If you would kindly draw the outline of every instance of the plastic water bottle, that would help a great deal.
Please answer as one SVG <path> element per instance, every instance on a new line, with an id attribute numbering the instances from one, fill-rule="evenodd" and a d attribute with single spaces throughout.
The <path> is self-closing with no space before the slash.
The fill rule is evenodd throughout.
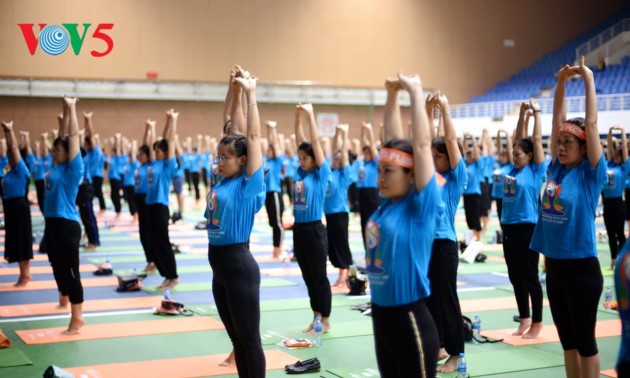
<path id="1" fill-rule="evenodd" d="M 457 362 L 457 378 L 466 378 L 468 377 L 467 372 L 467 364 L 464 353 L 459 353 L 459 358 Z"/>
<path id="2" fill-rule="evenodd" d="M 170 289 L 167 287 L 166 286 L 164 293 L 164 300 L 168 301 L 172 300 L 171 299 Z"/>
<path id="3" fill-rule="evenodd" d="M 610 309 L 611 307 L 612 296 L 612 292 L 610 287 L 606 287 L 604 294 L 604 303 L 603 305 L 605 309 Z"/>
<path id="4" fill-rule="evenodd" d="M 132 276 L 137 277 L 137 270 L 134 266 L 134 268 L 132 268 Z"/>
<path id="5" fill-rule="evenodd" d="M 314 321 L 313 326 L 314 337 L 313 341 L 313 345 L 316 346 L 321 346 L 322 343 L 321 336 L 323 333 L 323 325 L 319 316 L 317 316 Z"/>
<path id="6" fill-rule="evenodd" d="M 475 315 L 474 320 L 472 323 L 473 344 L 477 344 L 481 343 L 479 341 L 481 337 L 480 333 L 481 331 L 481 322 L 480 317 L 479 315 Z"/>

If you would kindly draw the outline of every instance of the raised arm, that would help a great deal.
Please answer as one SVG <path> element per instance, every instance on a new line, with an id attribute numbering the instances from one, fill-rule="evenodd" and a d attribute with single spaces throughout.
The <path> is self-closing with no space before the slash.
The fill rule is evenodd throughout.
<path id="1" fill-rule="evenodd" d="M 431 148 L 431 134 L 425 107 L 422 101 L 422 84 L 419 75 L 407 76 L 400 72 L 398 76 L 401 86 L 408 91 L 411 101 L 412 136 L 413 148 L 414 170 L 414 179 L 417 191 L 421 191 L 424 188 L 434 174 L 435 170 L 432 157 Z"/>
<path id="2" fill-rule="evenodd" d="M 173 108 L 167 112 L 167 120 L 166 125 L 163 132 L 163 137 L 168 143 L 168 150 L 166 158 L 170 160 L 175 156 L 175 146 L 174 137 L 177 132 L 177 121 L 179 113 L 175 112 Z"/>
<path id="3" fill-rule="evenodd" d="M 237 70 L 236 75 L 232 83 L 233 87 L 232 89 L 231 112 L 231 123 L 232 133 L 239 134 L 244 134 L 246 125 L 246 121 L 245 114 L 243 110 L 242 95 L 242 91 L 241 86 L 237 84 L 237 79 L 249 78 L 250 74 L 239 66 L 234 66 Z"/>
<path id="4" fill-rule="evenodd" d="M 383 128 L 383 134 L 384 140 L 389 140 L 395 138 L 403 138 L 403 133 L 399 102 L 398 97 L 398 91 L 402 88 L 397 79 L 386 79 L 385 86 L 387 93 L 387 97 L 384 109 Z"/>
<path id="5" fill-rule="evenodd" d="M 526 102 L 522 102 L 520 107 L 519 116 L 517 123 L 517 126 L 515 132 L 515 140 L 527 138 L 527 124 L 529 121 L 528 111 L 530 108 L 530 104 Z"/>
<path id="6" fill-rule="evenodd" d="M 585 65 L 584 56 L 580 56 L 580 65 L 576 67 L 578 74 L 584 79 L 585 99 L 585 127 L 587 143 L 586 142 L 587 156 L 592 168 L 597 166 L 602 154 L 602 148 L 600 142 L 597 120 L 598 120 L 598 111 L 597 106 L 596 91 L 593 72 Z"/>
<path id="7" fill-rule="evenodd" d="M 31 146 L 30 135 L 29 131 L 22 131 L 21 130 L 20 135 L 23 140 L 23 145 L 26 150 L 26 154 L 27 156 L 31 155 L 33 151 L 32 150 Z"/>
<path id="8" fill-rule="evenodd" d="M 370 149 L 372 157 L 375 159 L 378 153 L 377 147 L 372 125 L 369 123 L 365 123 L 364 121 L 363 126 L 363 127 L 367 136 L 368 141 L 368 145 Z"/>
<path id="9" fill-rule="evenodd" d="M 247 167 L 247 176 L 250 177 L 262 166 L 261 131 L 259 115 L 256 96 L 256 83 L 257 79 L 247 75 L 247 77 L 237 77 L 236 80 L 244 92 L 247 104 L 247 146 L 248 150 Z"/>
<path id="10" fill-rule="evenodd" d="M 505 132 L 506 140 L 506 149 L 509 163 L 513 164 L 513 141 L 512 139 L 507 132 Z"/>
<path id="11" fill-rule="evenodd" d="M 298 107 L 306 114 L 308 122 L 309 129 L 309 133 L 311 138 L 311 143 L 317 166 L 320 167 L 324 164 L 325 160 L 325 155 L 321 143 L 318 132 L 317 125 L 315 119 L 313 107 L 309 102 L 305 104 L 299 104 Z"/>
<path id="12" fill-rule="evenodd" d="M 431 94 L 428 94 L 425 102 L 425 106 L 428 120 L 431 130 L 431 136 L 433 141 L 437 135 L 435 129 L 436 129 L 434 123 L 434 111 L 436 104 L 434 100 L 435 95 Z"/>
<path id="13" fill-rule="evenodd" d="M 622 144 L 622 159 L 624 163 L 628 160 L 628 149 L 626 132 L 624 128 L 620 126 L 618 126 L 618 128 L 621 132 Z"/>
<path id="14" fill-rule="evenodd" d="M 471 144 L 470 150 L 472 155 L 472 160 L 473 162 L 477 162 L 479 160 L 480 154 L 479 147 L 476 138 L 469 133 L 465 133 L 464 136 L 464 142 L 467 146 L 467 137 L 470 137 L 472 146 Z"/>
<path id="15" fill-rule="evenodd" d="M 79 126 L 76 111 L 76 104 L 77 98 L 72 98 L 64 97 L 64 103 L 66 106 L 66 112 L 64 116 L 64 126 L 68 125 L 67 131 L 68 141 L 68 160 L 71 161 L 78 155 L 80 151 L 79 130 Z"/>
<path id="16" fill-rule="evenodd" d="M 302 142 L 306 141 L 306 139 L 302 125 L 301 118 L 301 110 L 298 104 L 296 107 L 295 113 L 294 128 L 296 143 L 298 147 Z"/>
<path id="17" fill-rule="evenodd" d="M 280 150 L 278 146 L 277 129 L 277 123 L 274 121 L 268 121 L 266 125 L 267 126 L 267 130 L 269 147 L 271 151 L 273 159 L 279 155 Z"/>
<path id="18" fill-rule="evenodd" d="M 2 122 L 2 127 L 5 133 L 7 148 L 8 149 L 7 154 L 9 162 L 10 167 L 16 166 L 19 162 L 21 158 L 20 156 L 18 144 L 13 130 L 13 120 L 8 122 Z"/>
<path id="19" fill-rule="evenodd" d="M 96 145 L 93 137 L 94 135 L 94 130 L 93 126 L 92 119 L 93 112 L 83 112 L 84 119 L 84 123 L 85 135 L 88 139 L 93 148 Z"/>
<path id="20" fill-rule="evenodd" d="M 613 132 L 615 128 L 614 127 L 610 127 L 607 135 L 607 142 L 605 146 L 606 148 L 606 153 L 609 161 L 610 160 L 614 160 L 615 153 L 614 148 L 614 141 Z"/>
<path id="21" fill-rule="evenodd" d="M 234 67 L 230 70 L 230 74 L 228 84 L 228 88 L 224 104 L 223 113 L 223 123 L 224 125 L 231 120 L 232 102 L 234 88 L 233 90 L 233 82 L 237 72 L 238 71 L 236 67 Z"/>
<path id="22" fill-rule="evenodd" d="M 530 100 L 530 105 L 534 119 L 534 124 L 533 135 L 532 139 L 534 148 L 533 159 L 536 165 L 540 165 L 544 161 L 545 157 L 543 146 L 542 135 L 542 125 L 540 107 L 538 103 L 534 101 Z"/>
<path id="23" fill-rule="evenodd" d="M 448 100 L 446 96 L 442 94 L 438 94 L 435 100 L 440 110 L 441 122 L 443 126 L 445 142 L 450 162 L 451 168 L 454 169 L 459 163 L 462 156 L 459 148 L 455 129 L 450 114 L 450 108 Z"/>
<path id="24" fill-rule="evenodd" d="M 557 82 L 555 90 L 552 123 L 552 130 L 549 143 L 552 160 L 554 162 L 557 158 L 557 140 L 560 128 L 566 120 L 565 89 L 565 85 L 568 78 L 576 73 L 575 68 L 568 65 L 565 65 L 557 74 Z"/>
<path id="25" fill-rule="evenodd" d="M 337 130 L 340 131 L 341 143 L 342 162 L 341 165 L 343 169 L 348 165 L 349 161 L 348 146 L 349 148 L 348 134 L 349 124 L 341 124 L 337 126 Z"/>
<path id="26" fill-rule="evenodd" d="M 148 145 L 150 151 L 149 156 L 150 161 L 155 160 L 155 151 L 153 147 L 155 136 L 155 126 L 156 122 L 153 120 L 147 119 L 145 123 L 145 128 L 144 143 Z"/>

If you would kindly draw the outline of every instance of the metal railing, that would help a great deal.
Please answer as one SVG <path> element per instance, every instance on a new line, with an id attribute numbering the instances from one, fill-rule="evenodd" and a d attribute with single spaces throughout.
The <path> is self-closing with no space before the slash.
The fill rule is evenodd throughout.
<path id="1" fill-rule="evenodd" d="M 623 32 L 630 31 L 630 18 L 625 18 L 616 23 L 612 26 L 606 29 L 590 39 L 588 41 L 581 44 L 576 48 L 576 59 L 577 61 L 581 55 L 585 56 L 594 50 L 598 48 Z"/>

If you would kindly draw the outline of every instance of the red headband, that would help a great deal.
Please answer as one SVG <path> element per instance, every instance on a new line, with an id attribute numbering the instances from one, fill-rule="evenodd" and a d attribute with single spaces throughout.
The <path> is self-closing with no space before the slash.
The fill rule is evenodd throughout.
<path id="1" fill-rule="evenodd" d="M 563 123 L 560 129 L 560 132 L 563 132 L 568 133 L 583 141 L 587 140 L 586 139 L 586 135 L 584 130 L 578 126 L 574 124 L 570 123 Z"/>
<path id="2" fill-rule="evenodd" d="M 413 169 L 413 155 L 396 149 L 386 148 L 381 148 L 379 155 L 379 162 L 383 161 L 388 163 L 406 168 Z"/>

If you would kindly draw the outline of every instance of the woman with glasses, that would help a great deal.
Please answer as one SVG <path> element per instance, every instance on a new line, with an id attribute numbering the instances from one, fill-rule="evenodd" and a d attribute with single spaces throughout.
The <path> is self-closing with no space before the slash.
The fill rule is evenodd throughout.
<path id="1" fill-rule="evenodd" d="M 213 272 L 212 289 L 215 302 L 221 319 L 232 342 L 238 374 L 243 377 L 265 377 L 266 363 L 260 335 L 260 270 L 249 249 L 249 239 L 254 221 L 254 216 L 262 207 L 265 198 L 264 175 L 262 167 L 262 150 L 260 140 L 260 123 L 256 100 L 256 78 L 250 77 L 249 73 L 239 67 L 230 88 L 240 96 L 243 90 L 247 103 L 247 135 L 233 134 L 223 137 L 219 143 L 215 163 L 222 178 L 208 193 L 206 214 L 209 244 L 208 253 L 209 262 Z"/>

